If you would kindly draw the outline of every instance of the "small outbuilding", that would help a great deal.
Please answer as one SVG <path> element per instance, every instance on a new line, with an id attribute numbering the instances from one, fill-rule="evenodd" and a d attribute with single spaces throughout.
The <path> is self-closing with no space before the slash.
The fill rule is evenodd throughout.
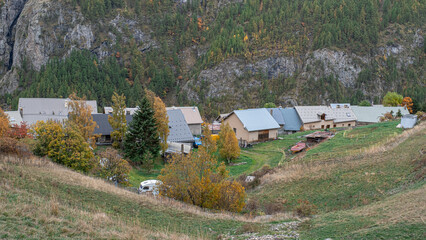
<path id="1" fill-rule="evenodd" d="M 165 109 L 170 110 L 178 109 L 181 110 L 184 116 L 186 122 L 191 131 L 192 135 L 201 135 L 202 131 L 201 126 L 203 122 L 198 107 L 194 106 L 190 106 L 192 107 L 170 107 Z"/>
<path id="2" fill-rule="evenodd" d="M 278 138 L 278 130 L 280 126 L 267 110 L 268 109 L 262 108 L 258 109 L 236 110 L 231 113 L 225 117 L 222 124 L 229 124 L 232 129 L 233 129 L 240 144 L 243 146 L 249 143 L 257 142 L 261 142 Z"/>
<path id="3" fill-rule="evenodd" d="M 406 114 L 408 115 L 404 115 L 401 119 L 401 127 L 405 129 L 410 129 L 414 127 L 417 122 L 417 116 L 412 114 Z"/>

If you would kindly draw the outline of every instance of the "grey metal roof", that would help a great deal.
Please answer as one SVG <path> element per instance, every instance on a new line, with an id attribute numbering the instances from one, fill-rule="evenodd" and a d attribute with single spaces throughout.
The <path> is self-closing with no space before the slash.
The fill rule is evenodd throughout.
<path id="1" fill-rule="evenodd" d="M 406 114 L 408 115 L 404 115 L 401 119 L 401 124 L 402 128 L 409 129 L 409 128 L 413 128 L 417 122 L 417 116 L 412 114 Z"/>
<path id="2" fill-rule="evenodd" d="M 54 98 L 20 98 L 18 105 L 18 111 L 22 111 L 23 115 L 37 115 L 68 116 L 69 111 L 68 104 L 71 100 L 67 98 L 68 99 Z M 93 114 L 97 113 L 97 102 L 94 100 L 86 101 L 86 104 L 92 107 L 92 112 Z"/>
<path id="3" fill-rule="evenodd" d="M 372 106 L 352 106 L 351 108 L 356 116 L 358 122 L 375 123 L 379 122 L 381 116 L 382 116 L 386 113 L 393 111 L 394 115 L 400 110 L 402 115 L 410 114 L 409 113 L 409 111 L 403 107 L 385 107 L 382 105 L 376 105 Z"/>
<path id="4" fill-rule="evenodd" d="M 23 122 L 23 120 L 19 112 L 20 111 L 7 111 L 3 112 L 9 117 L 9 124 L 12 125 L 16 124 L 19 125 Z"/>
<path id="5" fill-rule="evenodd" d="M 279 129 L 280 127 L 278 123 L 265 108 L 260 108 L 258 109 L 236 110 L 231 113 L 228 117 L 232 115 L 232 114 L 236 114 L 236 115 L 242 123 L 245 129 L 250 132 L 252 131 L 256 131 L 272 129 Z"/>
<path id="6" fill-rule="evenodd" d="M 169 131 L 168 141 L 173 142 L 192 142 L 194 141 L 193 136 L 188 125 L 182 112 L 180 109 L 168 109 L 167 112 L 169 120 Z"/>
<path id="7" fill-rule="evenodd" d="M 267 108 L 267 110 L 273 117 L 280 126 L 286 125 L 285 124 L 285 122 L 281 111 L 279 110 L 282 108 Z"/>
<path id="8" fill-rule="evenodd" d="M 175 106 L 166 108 L 166 110 L 170 110 L 179 109 L 181 110 L 188 125 L 189 124 L 202 124 L 203 122 L 198 107 L 194 106 L 186 107 L 173 107 Z"/>
<path id="9" fill-rule="evenodd" d="M 357 120 L 356 116 L 352 110 L 351 108 L 333 108 L 332 111 L 334 115 L 334 122 L 337 123 L 353 121 L 355 121 Z"/>
<path id="10" fill-rule="evenodd" d="M 28 115 L 23 115 L 23 121 L 30 125 L 37 123 L 39 121 L 45 121 L 51 120 L 56 121 L 60 123 L 64 123 L 62 122 L 68 119 L 68 116 L 50 115 L 42 115 L 30 114 L 26 114 Z"/>
<path id="11" fill-rule="evenodd" d="M 98 127 L 94 129 L 94 134 L 109 135 L 110 135 L 113 130 L 113 129 L 109 123 L 108 120 L 108 116 L 110 116 L 110 114 L 92 114 L 93 120 L 97 123 Z M 131 115 L 126 115 L 127 126 L 133 120 L 133 116 Z"/>
<path id="12" fill-rule="evenodd" d="M 289 131 L 299 131 L 302 125 L 302 122 L 297 113 L 295 109 L 296 108 L 280 108 L 280 112 L 281 112 L 285 123 L 284 128 L 284 130 Z"/>
<path id="13" fill-rule="evenodd" d="M 321 116 L 322 114 L 326 114 L 325 116 L 325 120 L 334 120 L 335 118 L 334 116 L 331 108 L 327 106 L 296 106 L 295 109 L 297 112 L 302 122 L 305 123 L 317 122 L 321 121 Z"/>

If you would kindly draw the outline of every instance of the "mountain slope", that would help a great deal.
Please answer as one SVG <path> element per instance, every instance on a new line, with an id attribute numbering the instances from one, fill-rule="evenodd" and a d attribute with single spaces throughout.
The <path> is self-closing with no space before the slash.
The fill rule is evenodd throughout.
<path id="1" fill-rule="evenodd" d="M 2 102 L 9 104 L 18 96 L 56 97 L 76 90 L 85 95 L 107 99 L 101 106 L 107 105 L 113 90 L 140 95 L 144 86 L 150 88 L 165 99 L 168 104 L 198 104 L 208 116 L 240 107 L 256 107 L 270 101 L 280 105 L 311 104 L 324 104 L 335 101 L 347 101 L 354 104 L 365 99 L 378 103 L 387 91 L 397 91 L 413 98 L 417 109 L 423 109 L 426 93 L 424 69 L 425 46 L 424 42 L 426 1 L 422 0 L 395 1 L 387 0 L 338 1 L 334 0 L 319 1 L 259 0 L 182 1 L 166 0 L 141 1 L 137 0 L 77 0 L 43 1 L 27 0 L 0 1 L 2 20 L 0 24 L 0 41 L 4 47 L 0 47 L 0 93 L 7 93 Z M 103 61 L 115 61 L 121 70 L 118 75 L 106 74 L 115 83 L 107 90 L 81 89 L 79 83 L 95 83 L 97 78 L 90 76 L 82 76 L 70 68 L 62 68 L 63 75 L 67 75 L 75 80 L 62 82 L 70 88 L 60 92 L 57 87 L 49 85 L 59 68 L 50 73 L 42 67 L 53 58 L 66 58 L 74 51 L 89 50 L 97 60 L 92 61 L 96 67 Z M 24 88 L 28 92 L 19 94 Z"/>

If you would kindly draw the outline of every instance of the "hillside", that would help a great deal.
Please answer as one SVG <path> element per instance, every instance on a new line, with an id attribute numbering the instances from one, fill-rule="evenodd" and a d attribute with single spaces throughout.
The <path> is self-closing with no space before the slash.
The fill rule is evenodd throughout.
<path id="1" fill-rule="evenodd" d="M 0 91 L 2 104 L 16 108 L 17 97 L 64 97 L 74 91 L 93 99 L 97 99 L 100 107 L 110 104 L 111 93 L 115 90 L 126 94 L 129 106 L 134 106 L 144 87 L 148 87 L 165 99 L 168 105 L 197 104 L 207 117 L 241 107 L 257 107 L 266 102 L 274 102 L 278 105 L 313 104 L 323 104 L 343 101 L 355 104 L 365 99 L 378 103 L 387 91 L 397 91 L 414 99 L 416 109 L 425 109 L 426 91 L 424 69 L 425 46 L 424 42 L 426 1 L 422 0 L 395 1 L 359 0 L 338 1 L 250 0 L 191 1 L 171 0 L 58 0 L 2 0 L 0 4 Z"/>
<path id="2" fill-rule="evenodd" d="M 15 157 L 0 156 L 0 238 L 13 239 L 28 238 L 95 239 L 211 239 L 244 239 L 262 236 L 266 239 L 276 238 L 325 239 L 375 239 L 380 238 L 423 239 L 425 225 L 423 217 L 426 213 L 425 202 L 426 191 L 424 179 L 425 175 L 426 124 L 422 124 L 411 130 L 403 131 L 395 128 L 396 122 L 388 122 L 362 127 L 340 132 L 333 138 L 302 155 L 286 157 L 273 172 L 262 177 L 260 185 L 248 192 L 248 204 L 256 199 L 258 203 L 254 209 L 253 204 L 242 215 L 207 211 L 171 200 L 142 196 L 114 186 L 102 180 L 89 177 L 57 165 L 46 159 L 31 158 L 21 160 Z M 275 141 L 246 152 L 245 158 L 252 158 L 253 162 L 278 157 L 274 149 L 282 147 L 287 148 L 292 139 L 280 141 Z M 303 218 L 293 214 L 305 201 L 304 210 L 313 210 L 314 217 Z M 235 176 L 250 169 L 238 171 L 235 166 L 232 170 Z M 275 215 L 264 215 L 270 210 Z M 249 163 L 255 169 L 259 167 Z"/>

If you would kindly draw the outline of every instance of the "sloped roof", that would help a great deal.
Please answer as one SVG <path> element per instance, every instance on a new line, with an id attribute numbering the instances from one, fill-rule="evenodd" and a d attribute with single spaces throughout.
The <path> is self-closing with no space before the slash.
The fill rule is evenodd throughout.
<path id="1" fill-rule="evenodd" d="M 334 116 L 334 122 L 337 123 L 353 121 L 355 121 L 357 120 L 356 116 L 352 110 L 351 108 L 335 108 L 333 109 L 332 109 Z"/>
<path id="2" fill-rule="evenodd" d="M 188 124 L 199 124 L 203 123 L 198 107 L 194 106 L 190 107 L 170 107 L 166 108 L 167 110 L 180 109 L 182 112 L 184 116 L 187 123 Z"/>
<path id="3" fill-rule="evenodd" d="M 113 129 L 109 123 L 108 120 L 108 116 L 110 116 L 110 114 L 92 114 L 93 120 L 97 123 L 98 127 L 94 129 L 94 134 L 109 135 L 110 135 L 113 130 Z M 131 115 L 126 115 L 127 126 L 133 120 L 133 116 Z"/>
<path id="4" fill-rule="evenodd" d="M 39 121 L 45 121 L 45 122 L 49 120 L 55 121 L 61 123 L 69 118 L 67 117 L 69 116 L 55 115 L 40 115 L 32 114 L 28 114 L 23 116 L 23 121 L 30 125 L 37 123 Z"/>
<path id="5" fill-rule="evenodd" d="M 67 99 L 61 98 L 20 98 L 18 105 L 18 111 L 22 110 L 23 115 L 41 115 L 64 116 L 68 116 L 69 111 L 68 104 L 71 101 L 68 97 Z M 92 114 L 97 113 L 97 104 L 96 100 L 89 100 L 85 103 L 92 107 Z"/>
<path id="6" fill-rule="evenodd" d="M 285 124 L 285 122 L 281 111 L 279 110 L 282 108 L 267 108 L 267 110 L 273 117 L 280 126 L 286 125 Z"/>
<path id="7" fill-rule="evenodd" d="M 299 131 L 302 125 L 301 119 L 299 117 L 295 109 L 296 108 L 281 108 L 280 111 L 281 112 L 285 123 L 284 126 L 284 130 L 289 131 Z"/>
<path id="8" fill-rule="evenodd" d="M 353 106 L 351 107 L 353 111 L 357 118 L 357 122 L 375 123 L 379 122 L 381 116 L 382 116 L 386 113 L 393 111 L 394 115 L 400 110 L 402 115 L 410 114 L 409 113 L 409 111 L 403 107 L 385 107 L 382 105 L 375 105 L 373 106 Z"/>
<path id="9" fill-rule="evenodd" d="M 167 140 L 171 142 L 192 142 L 194 141 L 193 136 L 187 123 L 181 110 L 179 109 L 170 109 L 172 110 L 167 110 L 167 112 L 169 120 L 169 135 Z"/>
<path id="10" fill-rule="evenodd" d="M 278 123 L 276 121 L 271 115 L 265 108 L 261 108 L 257 109 L 237 110 L 236 110 L 226 117 L 225 119 L 234 114 L 237 116 L 242 123 L 245 129 L 250 132 L 252 131 L 256 131 L 272 129 L 279 129 L 280 127 Z"/>
<path id="11" fill-rule="evenodd" d="M 9 124 L 12 125 L 16 124 L 19 125 L 23 122 L 23 120 L 19 112 L 20 111 L 7 111 L 3 112 L 9 117 Z"/>
<path id="12" fill-rule="evenodd" d="M 322 114 L 326 114 L 325 116 L 325 120 L 334 120 L 335 118 L 333 114 L 333 112 L 331 108 L 327 106 L 296 106 L 295 109 L 297 112 L 302 122 L 305 123 L 317 122 L 321 121 L 321 116 Z"/>
<path id="13" fill-rule="evenodd" d="M 417 122 L 417 116 L 412 114 L 406 114 L 408 115 L 404 115 L 401 119 L 401 124 L 402 128 L 409 129 L 409 128 L 413 128 Z"/>

